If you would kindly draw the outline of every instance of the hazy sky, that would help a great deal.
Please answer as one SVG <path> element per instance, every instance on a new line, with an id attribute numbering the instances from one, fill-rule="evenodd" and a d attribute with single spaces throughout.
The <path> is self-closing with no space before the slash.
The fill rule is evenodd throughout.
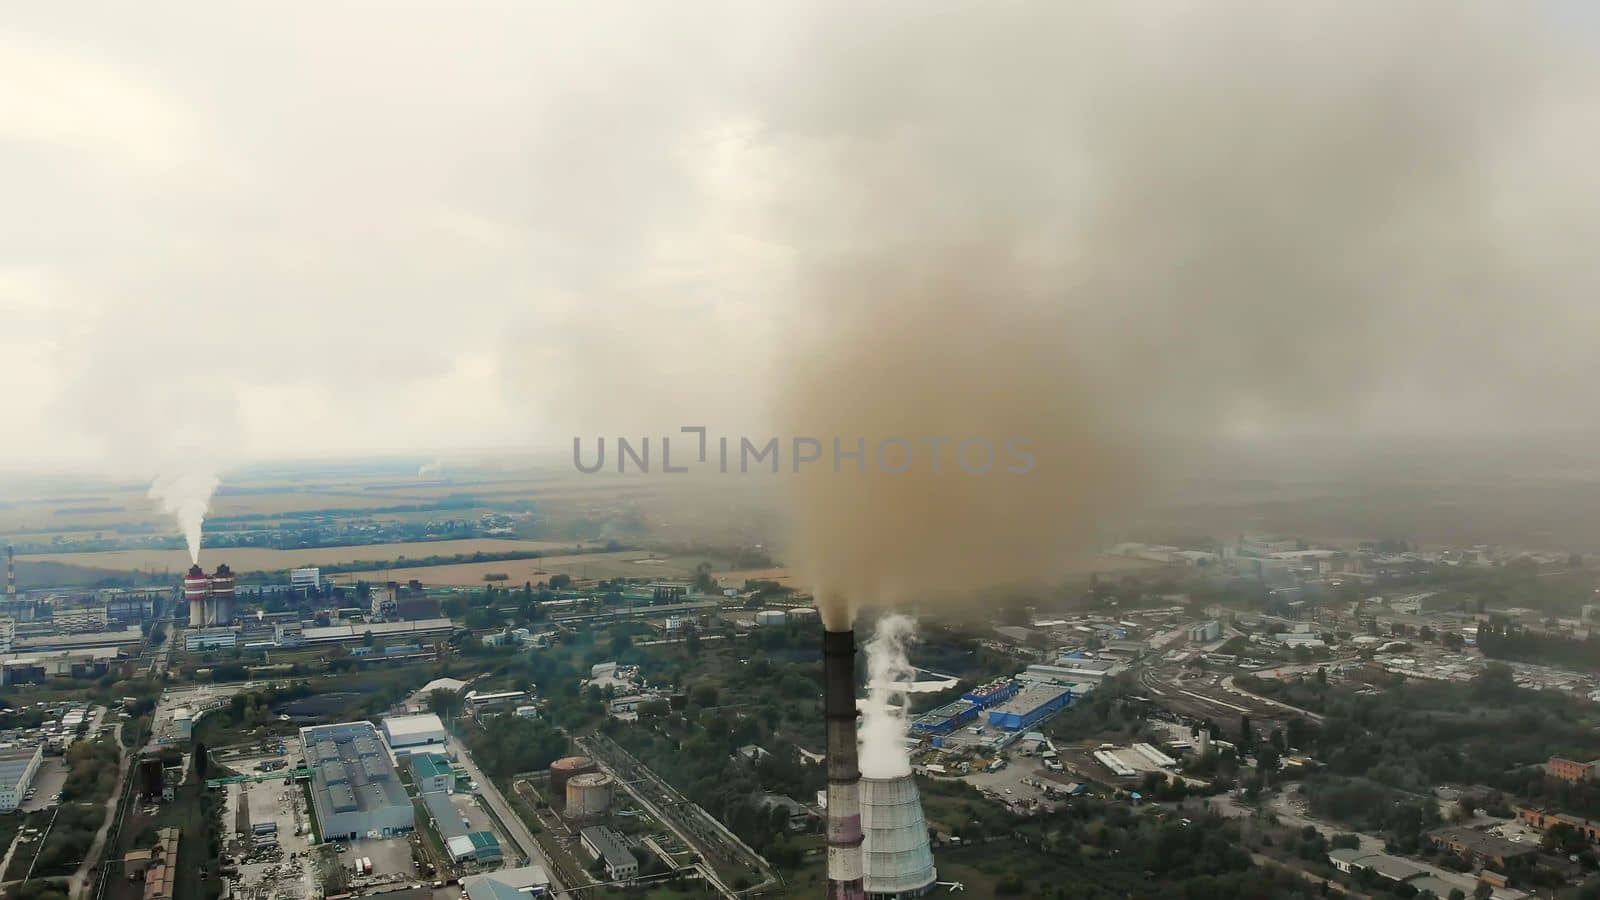
<path id="1" fill-rule="evenodd" d="M 1438 432 L 1594 426 L 1588 397 L 1597 377 L 1600 115 L 1591 23 L 1560 7 L 1517 4 L 925 3 L 858 6 L 806 4 L 30 4 L 0 12 L 0 403 L 6 410 L 0 464 L 119 464 L 137 472 L 214 443 L 217 466 L 262 457 L 495 446 L 701 423 L 732 430 L 765 420 L 770 395 L 783 393 L 794 347 L 825 353 L 838 321 L 851 348 L 901 337 L 881 316 L 848 317 L 821 298 L 854 263 L 915 271 L 961 247 L 1004 258 L 995 298 L 964 296 L 962 330 L 985 342 L 1021 294 L 1088 394 L 1119 410 L 1105 424 L 1247 435 L 1299 427 Z"/>

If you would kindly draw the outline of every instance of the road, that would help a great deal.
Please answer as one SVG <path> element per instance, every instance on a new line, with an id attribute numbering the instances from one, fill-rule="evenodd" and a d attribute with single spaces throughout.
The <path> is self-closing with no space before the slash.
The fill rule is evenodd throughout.
<path id="1" fill-rule="evenodd" d="M 480 796 L 498 816 L 513 839 L 533 863 L 542 866 L 550 879 L 550 890 L 559 897 L 565 896 L 566 889 L 558 880 L 557 870 L 545 856 L 542 849 L 522 819 L 505 799 L 496 786 L 478 767 L 460 739 L 456 739 L 457 760 L 467 771 L 472 779 L 478 783 Z"/>
<path id="2" fill-rule="evenodd" d="M 112 738 L 120 752 L 118 776 L 115 786 L 105 803 L 105 814 L 103 823 L 97 832 L 94 841 L 74 874 L 69 879 L 68 897 L 78 898 L 84 895 L 89 875 L 98 863 L 105 846 L 108 835 L 116 818 L 117 807 L 122 797 L 124 785 L 130 766 L 132 754 L 121 747 L 121 736 L 122 722 L 112 725 Z"/>

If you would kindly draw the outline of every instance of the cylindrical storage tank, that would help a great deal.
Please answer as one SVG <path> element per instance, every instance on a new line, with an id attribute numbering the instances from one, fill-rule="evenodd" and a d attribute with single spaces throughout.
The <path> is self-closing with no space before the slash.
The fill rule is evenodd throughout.
<path id="1" fill-rule="evenodd" d="M 761 627 L 780 626 L 784 624 L 786 620 L 786 614 L 784 610 L 777 609 L 758 611 L 755 616 L 755 624 Z"/>
<path id="2" fill-rule="evenodd" d="M 184 599 L 189 604 L 189 621 L 191 626 L 200 626 L 204 624 L 206 602 L 210 593 L 210 580 L 198 565 L 193 565 L 183 580 Z"/>
<path id="3" fill-rule="evenodd" d="M 567 782 L 574 776 L 597 771 L 597 767 L 592 759 L 582 756 L 560 758 L 552 763 L 550 769 L 550 780 L 551 784 L 550 799 L 552 803 L 565 804 Z"/>
<path id="4" fill-rule="evenodd" d="M 604 817 L 611 803 L 613 791 L 613 781 L 609 775 L 597 772 L 574 775 L 567 783 L 565 789 L 566 801 L 565 812 L 568 817 L 575 820 L 597 820 Z"/>
<path id="5" fill-rule="evenodd" d="M 235 593 L 235 580 L 230 568 L 224 564 L 219 566 L 211 579 L 211 591 L 213 610 L 213 623 L 219 625 L 228 625 L 232 622 Z"/>
<path id="6" fill-rule="evenodd" d="M 812 607 L 797 607 L 787 610 L 787 620 L 790 622 L 795 622 L 803 624 L 813 624 L 819 621 L 818 611 Z"/>
<path id="7" fill-rule="evenodd" d="M 863 777 L 860 781 L 860 810 L 864 857 L 865 887 L 867 896 L 889 898 L 920 897 L 933 889 L 936 876 L 927 827 L 918 792 L 911 774 L 890 778 Z"/>

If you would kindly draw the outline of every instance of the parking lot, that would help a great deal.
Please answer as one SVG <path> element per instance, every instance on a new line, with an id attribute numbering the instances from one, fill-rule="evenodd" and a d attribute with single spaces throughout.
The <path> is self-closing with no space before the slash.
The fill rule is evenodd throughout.
<path id="1" fill-rule="evenodd" d="M 56 804 L 52 797 L 60 792 L 64 784 L 68 773 L 64 758 L 59 756 L 44 756 L 29 786 L 35 795 L 30 799 L 26 799 L 17 807 L 24 813 L 48 808 Z"/>
<path id="2" fill-rule="evenodd" d="M 1060 783 L 1051 780 L 1048 776 L 1056 774 L 1046 771 L 1040 759 L 1029 757 L 1018 757 L 997 772 L 976 773 L 964 778 L 967 782 L 1003 803 L 1021 810 L 1036 802 L 1040 810 L 1055 810 L 1061 801 L 1046 798 L 1042 785 Z"/>

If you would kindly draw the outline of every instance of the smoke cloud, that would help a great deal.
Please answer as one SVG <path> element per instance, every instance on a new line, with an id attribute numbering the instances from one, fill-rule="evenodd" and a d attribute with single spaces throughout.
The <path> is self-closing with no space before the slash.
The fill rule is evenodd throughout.
<path id="1" fill-rule="evenodd" d="M 219 478 L 210 470 L 192 470 L 175 473 L 158 475 L 149 490 L 150 498 L 158 500 L 164 512 L 174 516 L 186 540 L 192 563 L 198 564 L 202 538 L 202 525 L 213 495 L 220 482 Z"/>
<path id="2" fill-rule="evenodd" d="M 1595 145 L 1596 65 L 1553 27 L 1559 11 L 1460 4 L 1131 4 L 1028 5 L 919 18 L 869 17 L 790 106 L 800 168 L 780 208 L 813 238 L 796 237 L 794 322 L 775 407 L 784 433 L 867 441 L 867 465 L 829 458 L 792 478 L 793 553 L 811 581 L 828 628 L 845 628 L 859 602 L 927 602 L 1004 581 L 1040 579 L 1188 462 L 1183 454 L 1218 438 L 1311 430 L 1460 429 L 1470 408 L 1535 415 L 1572 386 L 1552 361 L 1584 351 L 1549 327 L 1558 322 L 1594 337 L 1577 298 L 1599 286 L 1583 249 L 1600 233 L 1600 209 L 1571 197 L 1593 195 L 1597 175 L 1571 148 Z M 1025 439 L 1037 464 L 1024 474 L 954 465 L 952 455 L 967 438 Z M 876 464 L 871 448 L 899 437 L 916 449 L 907 472 Z M 944 440 L 943 469 L 933 469 L 932 441 Z M 1507 399 L 1547 391 L 1520 411 Z"/>
<path id="3" fill-rule="evenodd" d="M 859 766 L 862 776 L 877 778 L 890 778 L 910 774 L 910 763 L 905 741 L 909 730 L 906 712 L 908 695 L 902 686 L 914 680 L 916 674 L 907 657 L 907 651 L 915 633 L 915 621 L 904 614 L 889 614 L 878 620 L 872 637 L 864 646 L 868 668 L 867 698 L 860 704 L 861 720 L 858 730 Z"/>

